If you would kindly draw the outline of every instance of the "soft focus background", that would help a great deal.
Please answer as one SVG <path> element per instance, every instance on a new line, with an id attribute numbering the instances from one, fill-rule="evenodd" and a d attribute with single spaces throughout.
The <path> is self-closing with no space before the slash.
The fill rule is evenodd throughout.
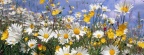
<path id="1" fill-rule="evenodd" d="M 133 4 L 134 6 L 132 10 L 131 10 L 129 14 L 127 14 L 126 19 L 129 23 L 130 23 L 128 27 L 130 28 L 134 28 L 137 27 L 138 23 L 138 13 L 139 11 L 142 26 L 143 26 L 144 12 L 144 0 L 54 0 L 55 3 L 60 2 L 60 5 L 66 9 L 62 10 L 65 11 L 61 14 L 64 15 L 68 14 L 69 10 L 70 10 L 69 6 L 73 6 L 76 8 L 72 11 L 75 12 L 81 12 L 82 9 L 86 9 L 87 11 L 89 9 L 89 5 L 93 3 L 102 3 L 110 9 L 112 10 L 109 12 L 107 12 L 107 14 L 110 18 L 111 17 L 115 18 L 116 16 L 116 12 L 114 12 L 115 8 L 115 5 L 120 2 L 127 1 Z M 46 10 L 46 7 L 48 0 L 45 0 L 47 1 L 43 4 L 39 4 L 39 0 L 15 0 L 17 1 L 17 5 L 20 6 L 21 6 L 28 9 L 29 10 L 34 12 L 38 12 L 42 13 L 41 12 Z M 144 26 L 142 30 L 141 28 L 141 32 L 143 32 L 144 30 Z M 22 2 L 22 1 L 26 1 L 27 2 Z M 69 3 L 65 2 L 68 1 L 69 1 Z M 73 14 L 75 14 L 74 12 Z"/>

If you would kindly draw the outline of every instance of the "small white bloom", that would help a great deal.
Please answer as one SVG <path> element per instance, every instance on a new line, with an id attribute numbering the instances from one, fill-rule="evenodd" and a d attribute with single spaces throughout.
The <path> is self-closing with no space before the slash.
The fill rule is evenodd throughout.
<path id="1" fill-rule="evenodd" d="M 90 11 L 92 11 L 96 10 L 100 8 L 100 5 L 98 4 L 90 4 Z"/>
<path id="2" fill-rule="evenodd" d="M 109 11 L 111 10 L 106 7 L 108 6 L 102 6 L 102 11 L 106 12 Z"/>
<path id="3" fill-rule="evenodd" d="M 109 24 L 115 24 L 116 22 L 114 18 L 109 18 L 109 20 L 107 20 L 111 23 Z"/>
<path id="4" fill-rule="evenodd" d="M 47 42 L 48 41 L 55 35 L 52 31 L 52 29 L 47 28 L 44 28 L 40 29 L 38 33 L 40 36 L 37 37 L 40 39 L 41 39 L 41 41 Z"/>
<path id="5" fill-rule="evenodd" d="M 104 55 L 119 55 L 117 54 L 121 51 L 119 51 L 117 46 L 109 45 L 110 46 L 106 46 L 101 49 L 102 50 L 101 54 Z"/>
<path id="6" fill-rule="evenodd" d="M 70 46 L 66 47 L 64 47 L 59 49 L 59 50 L 55 52 L 55 55 L 71 55 L 70 50 Z"/>
<path id="7" fill-rule="evenodd" d="M 78 39 L 76 40 L 79 40 L 81 35 L 82 37 L 85 33 L 86 35 L 86 33 L 82 28 L 79 23 L 73 23 L 71 27 L 72 27 L 72 30 L 71 30 L 73 38 L 74 36 Z"/>
<path id="8" fill-rule="evenodd" d="M 86 13 L 87 11 L 88 10 L 85 9 L 81 10 L 83 13 Z"/>
<path id="9" fill-rule="evenodd" d="M 93 37 L 98 38 L 102 38 L 104 36 L 104 32 L 100 30 L 98 30 L 93 33 Z"/>
<path id="10" fill-rule="evenodd" d="M 89 55 L 88 50 L 86 48 L 81 47 L 74 49 L 73 47 L 71 51 L 73 55 Z"/>
<path id="11" fill-rule="evenodd" d="M 82 16 L 80 12 L 77 12 L 75 15 L 76 18 L 80 18 Z"/>
<path id="12" fill-rule="evenodd" d="M 35 48 L 37 44 L 37 40 L 33 39 L 32 39 L 28 41 L 28 45 L 31 49 Z"/>

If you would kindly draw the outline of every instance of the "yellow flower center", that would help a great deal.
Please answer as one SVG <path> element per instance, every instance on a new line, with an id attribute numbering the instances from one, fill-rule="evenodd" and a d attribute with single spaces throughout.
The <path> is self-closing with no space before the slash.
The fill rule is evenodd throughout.
<path id="1" fill-rule="evenodd" d="M 121 8 L 122 12 L 126 12 L 124 13 L 128 12 L 129 8 L 126 6 L 124 6 Z"/>
<path id="2" fill-rule="evenodd" d="M 34 28 L 34 24 L 30 24 L 30 28 L 33 29 Z"/>
<path id="3" fill-rule="evenodd" d="M 64 55 L 71 55 L 69 53 L 65 53 Z"/>
<path id="4" fill-rule="evenodd" d="M 39 55 L 36 53 L 34 53 L 34 55 Z"/>
<path id="5" fill-rule="evenodd" d="M 67 18 L 67 21 L 70 22 L 71 22 L 71 18 Z"/>
<path id="6" fill-rule="evenodd" d="M 60 46 L 56 46 L 56 50 L 57 52 L 60 48 Z"/>
<path id="7" fill-rule="evenodd" d="M 79 35 L 80 34 L 80 30 L 78 28 L 74 28 L 73 30 L 74 34 Z"/>
<path id="8" fill-rule="evenodd" d="M 114 49 L 110 49 L 109 51 L 110 55 L 114 55 L 115 54 L 115 50 Z"/>
<path id="9" fill-rule="evenodd" d="M 34 33 L 35 38 L 37 35 L 38 37 L 38 33 Z"/>
<path id="10" fill-rule="evenodd" d="M 30 44 L 29 47 L 33 47 L 34 45 L 35 44 Z"/>
<path id="11" fill-rule="evenodd" d="M 43 36 L 44 38 L 48 38 L 49 36 L 50 35 L 45 33 Z"/>
<path id="12" fill-rule="evenodd" d="M 58 32 L 57 36 L 60 37 L 60 34 Z"/>
<path id="13" fill-rule="evenodd" d="M 67 33 L 65 35 L 64 33 L 64 38 L 67 39 L 69 37 Z"/>
<path id="14" fill-rule="evenodd" d="M 101 34 L 97 34 L 97 38 L 100 38 L 101 36 Z"/>
<path id="15" fill-rule="evenodd" d="M 27 40 L 28 42 L 28 37 L 27 37 L 24 39 L 26 43 Z"/>
<path id="16" fill-rule="evenodd" d="M 47 25 L 48 27 L 48 23 L 44 23 L 45 28 Z"/>
<path id="17" fill-rule="evenodd" d="M 77 55 L 81 55 L 83 54 L 79 52 L 77 53 L 75 54 Z"/>
<path id="18" fill-rule="evenodd" d="M 70 29 L 71 28 L 70 24 L 66 24 L 66 28 Z"/>

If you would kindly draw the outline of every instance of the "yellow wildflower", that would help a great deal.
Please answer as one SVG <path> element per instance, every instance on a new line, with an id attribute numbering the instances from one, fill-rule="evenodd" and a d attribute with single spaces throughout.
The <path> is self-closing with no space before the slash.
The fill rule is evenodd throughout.
<path id="1" fill-rule="evenodd" d="M 2 34 L 1 40 L 6 40 L 7 39 L 9 34 L 7 28 Z"/>
<path id="2" fill-rule="evenodd" d="M 115 35 L 111 27 L 107 32 L 108 38 L 110 39 L 114 39 L 115 37 Z"/>
<path id="3" fill-rule="evenodd" d="M 39 3 L 40 4 L 42 4 L 46 1 L 44 0 L 40 0 Z"/>
<path id="4" fill-rule="evenodd" d="M 89 23 L 91 18 L 90 15 L 86 15 L 85 13 L 83 21 L 87 23 Z"/>
<path id="5" fill-rule="evenodd" d="M 56 10 L 52 10 L 52 15 L 54 15 L 54 16 L 59 14 L 61 11 L 58 9 L 54 9 Z"/>

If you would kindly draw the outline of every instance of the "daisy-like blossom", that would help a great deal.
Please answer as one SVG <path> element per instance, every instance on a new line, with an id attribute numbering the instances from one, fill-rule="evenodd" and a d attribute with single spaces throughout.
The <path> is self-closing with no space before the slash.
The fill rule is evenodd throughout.
<path id="1" fill-rule="evenodd" d="M 49 20 L 45 21 L 42 21 L 39 23 L 46 27 L 47 26 L 49 26 L 53 24 L 55 22 Z"/>
<path id="2" fill-rule="evenodd" d="M 115 24 L 116 22 L 114 18 L 109 18 L 108 20 L 110 24 Z"/>
<path id="3" fill-rule="evenodd" d="M 32 50 L 31 55 L 37 55 L 39 54 L 34 51 L 33 52 Z"/>
<path id="4" fill-rule="evenodd" d="M 12 0 L 2 0 L 1 2 L 0 0 L 0 4 L 7 4 L 12 3 Z"/>
<path id="5" fill-rule="evenodd" d="M 109 17 L 105 14 L 101 14 L 102 19 L 107 19 Z"/>
<path id="6" fill-rule="evenodd" d="M 62 30 L 60 35 L 59 40 L 60 44 L 62 44 L 62 45 L 69 42 L 71 38 L 71 32 L 68 30 Z"/>
<path id="7" fill-rule="evenodd" d="M 122 50 L 122 54 L 125 55 L 129 55 L 130 54 L 130 50 L 126 49 L 123 51 Z"/>
<path id="8" fill-rule="evenodd" d="M 17 13 L 14 11 L 10 12 L 9 11 L 9 15 L 15 15 Z"/>
<path id="9" fill-rule="evenodd" d="M 93 33 L 93 37 L 98 38 L 102 38 L 104 36 L 104 32 L 100 30 L 98 30 Z"/>
<path id="10" fill-rule="evenodd" d="M 64 23 L 65 22 L 69 22 L 67 23 L 71 22 L 74 22 L 75 17 L 70 15 L 67 15 L 67 16 L 63 18 Z"/>
<path id="11" fill-rule="evenodd" d="M 73 48 L 71 51 L 73 55 L 89 55 L 88 50 L 87 49 L 82 47 L 79 47 L 75 49 Z"/>
<path id="12" fill-rule="evenodd" d="M 18 7 L 16 11 L 18 15 L 19 14 L 23 14 L 27 11 L 26 8 Z"/>
<path id="13" fill-rule="evenodd" d="M 37 40 L 33 39 L 32 39 L 28 41 L 28 46 L 32 49 L 36 47 L 37 45 Z"/>
<path id="14" fill-rule="evenodd" d="M 55 55 L 72 55 L 70 52 L 70 46 L 66 46 L 68 47 L 59 48 L 59 50 L 55 52 Z"/>
<path id="15" fill-rule="evenodd" d="M 26 23 L 26 27 L 28 28 L 25 29 L 25 33 L 26 31 L 29 35 L 32 34 L 33 29 L 34 31 L 35 26 L 35 22 L 33 21 L 28 21 Z"/>
<path id="16" fill-rule="evenodd" d="M 101 49 L 102 50 L 101 53 L 103 55 L 118 55 L 120 51 L 119 50 L 117 46 L 109 45 L 110 46 L 106 46 Z"/>
<path id="17" fill-rule="evenodd" d="M 100 8 L 100 5 L 98 4 L 90 4 L 90 11 L 94 11 Z"/>
<path id="18" fill-rule="evenodd" d="M 83 13 L 86 13 L 87 11 L 88 10 L 85 9 L 81 10 Z"/>
<path id="19" fill-rule="evenodd" d="M 77 12 L 75 15 L 76 18 L 80 18 L 82 16 L 80 12 Z"/>
<path id="20" fill-rule="evenodd" d="M 22 26 L 17 24 L 12 24 L 8 29 L 9 34 L 7 39 L 6 40 L 8 44 L 9 45 L 13 44 L 14 45 L 20 41 L 22 37 Z"/>
<path id="21" fill-rule="evenodd" d="M 42 27 L 44 28 L 40 29 L 38 33 L 40 36 L 37 37 L 40 39 L 42 40 L 40 41 L 46 42 L 50 40 L 54 35 L 54 32 L 53 34 L 52 29 Z"/>
<path id="22" fill-rule="evenodd" d="M 126 13 L 130 13 L 129 12 L 133 7 L 133 5 L 127 2 L 121 2 L 115 5 L 116 10 L 115 11 L 126 14 Z"/>
<path id="23" fill-rule="evenodd" d="M 56 34 L 54 36 L 54 38 L 59 38 L 61 36 L 62 32 L 62 30 L 56 30 L 52 33 Z"/>
<path id="24" fill-rule="evenodd" d="M 21 49 L 20 47 L 20 52 L 27 53 L 29 52 L 27 51 L 31 50 L 26 48 L 27 46 L 23 43 L 21 43 L 20 45 Z"/>
<path id="25" fill-rule="evenodd" d="M 106 7 L 108 6 L 102 6 L 102 8 L 101 8 L 103 12 L 106 12 L 111 10 Z"/>
<path id="26" fill-rule="evenodd" d="M 86 35 L 86 33 L 82 28 L 79 23 L 73 23 L 72 26 L 71 33 L 72 31 L 72 35 L 74 38 L 75 36 L 77 40 L 79 40 L 81 35 L 82 37 L 85 33 Z"/>

